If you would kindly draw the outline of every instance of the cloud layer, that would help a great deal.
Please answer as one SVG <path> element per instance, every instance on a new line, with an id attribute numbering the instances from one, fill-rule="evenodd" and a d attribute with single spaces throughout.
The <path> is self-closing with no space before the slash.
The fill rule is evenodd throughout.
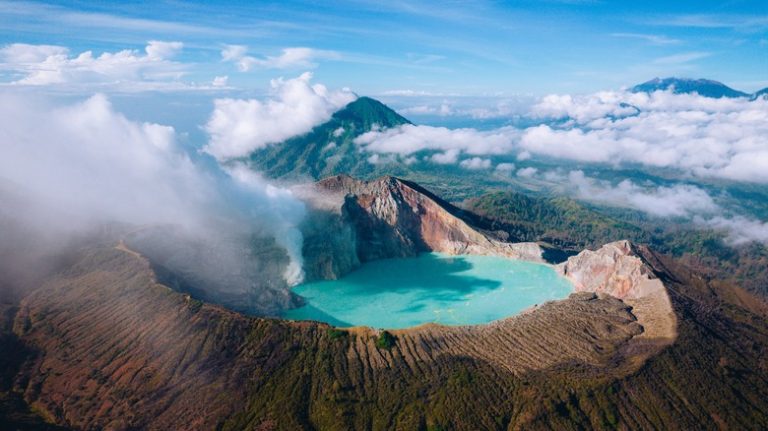
<path id="1" fill-rule="evenodd" d="M 298 77 L 286 80 L 281 78 L 271 81 L 271 97 L 264 101 L 253 99 L 218 99 L 214 101 L 214 110 L 204 129 L 211 137 L 204 151 L 222 161 L 245 156 L 253 151 L 264 147 L 310 131 L 315 126 L 327 121 L 334 112 L 357 98 L 351 91 L 345 90 L 333 91 L 320 84 L 311 84 L 312 73 L 306 72 Z"/>
<path id="2" fill-rule="evenodd" d="M 519 143 L 519 148 L 534 154 L 581 161 L 616 164 L 625 163 L 636 163 L 650 167 L 669 168 L 691 175 L 763 183 L 768 182 L 768 100 L 730 99 L 726 98 L 716 99 L 690 94 L 675 95 L 668 92 L 641 93 L 605 92 L 583 97 L 549 96 L 533 108 L 534 114 L 555 119 L 568 119 L 564 126 L 541 125 L 526 130 Z"/>
<path id="3" fill-rule="evenodd" d="M 723 232 L 731 245 L 739 245 L 755 241 L 768 244 L 768 223 L 752 218 L 727 211 L 715 202 L 711 195 L 701 188 L 690 184 L 676 184 L 669 186 L 659 186 L 651 184 L 638 184 L 629 180 L 624 180 L 616 184 L 586 176 L 582 170 L 574 170 L 565 174 L 557 171 L 548 171 L 540 174 L 534 170 L 529 176 L 538 176 L 550 182 L 555 182 L 568 193 L 582 200 L 617 207 L 632 209 L 659 217 L 675 217 L 690 221 L 696 226 Z M 518 171 L 518 176 L 525 170 Z"/>
<path id="4" fill-rule="evenodd" d="M 274 69 L 300 68 L 304 69 L 317 67 L 317 64 L 313 61 L 324 59 L 337 59 L 341 57 L 337 52 L 321 50 L 305 47 L 292 47 L 283 49 L 280 55 L 274 56 L 268 56 L 261 58 L 247 55 L 248 49 L 245 45 L 227 45 L 221 52 L 222 61 L 235 63 L 240 72 L 246 72 L 256 68 Z"/>
<path id="5" fill-rule="evenodd" d="M 679 184 L 671 186 L 651 187 L 642 187 L 629 180 L 623 180 L 614 186 L 605 181 L 600 181 L 586 176 L 582 171 L 578 170 L 568 173 L 566 184 L 575 191 L 576 196 L 581 199 L 635 209 L 652 215 L 664 217 L 690 217 L 695 215 L 712 214 L 721 211 L 707 192 L 698 187 L 685 184 Z"/>
<path id="6" fill-rule="evenodd" d="M 443 127 L 421 126 L 408 124 L 393 128 L 382 130 L 374 130 L 363 134 L 355 139 L 355 143 L 370 152 L 407 156 L 424 151 L 433 151 L 438 152 L 430 157 L 431 162 L 443 164 L 453 164 L 459 162 L 459 155 L 466 154 L 472 156 L 503 155 L 514 151 L 514 141 L 519 135 L 519 130 L 509 127 L 487 132 L 469 128 L 455 129 L 450 129 Z"/>
<path id="7" fill-rule="evenodd" d="M 651 94 L 620 92 L 601 92 L 585 96 L 555 95 L 546 96 L 531 107 L 529 117 L 542 124 L 522 129 L 507 127 L 486 131 L 408 125 L 394 129 L 370 132 L 359 137 L 356 142 L 369 152 L 405 155 L 426 150 L 440 153 L 432 160 L 439 163 L 458 163 L 464 154 L 475 157 L 508 155 L 524 159 L 536 155 L 565 160 L 616 165 L 631 164 L 668 169 L 685 175 L 761 183 L 768 183 L 768 99 L 757 100 L 703 97 L 695 94 L 675 94 L 659 91 Z"/>
<path id="8" fill-rule="evenodd" d="M 271 186 L 252 173 L 233 172 L 231 176 L 214 169 L 204 168 L 194 162 L 178 144 L 175 130 L 169 126 L 131 121 L 114 109 L 106 96 L 97 94 L 81 102 L 62 106 L 46 98 L 33 98 L 0 93 L 0 144 L 3 156 L 0 160 L 0 185 L 9 184 L 11 189 L 48 209 L 36 212 L 37 229 L 43 231 L 55 223 L 74 229 L 96 225 L 100 222 L 120 221 L 136 225 L 173 224 L 196 234 L 219 238 L 236 232 L 274 237 L 286 250 L 292 261 L 285 275 L 289 282 L 301 281 L 301 235 L 297 227 L 304 215 L 304 206 L 287 191 Z"/>
<path id="9" fill-rule="evenodd" d="M 188 70 L 184 64 L 170 60 L 184 48 L 182 42 L 149 41 L 143 53 L 137 50 L 124 50 L 96 55 L 90 50 L 74 55 L 66 47 L 49 45 L 10 44 L 0 49 L 0 68 L 16 77 L 11 83 L 15 85 L 32 86 L 68 85 L 73 86 L 81 85 L 90 87 L 99 86 L 117 86 L 126 91 L 138 91 L 150 89 L 179 88 L 185 86 L 179 80 Z"/>
<path id="10" fill-rule="evenodd" d="M 708 220 L 700 219 L 697 221 L 714 229 L 725 231 L 728 235 L 727 239 L 734 245 L 739 245 L 755 241 L 761 242 L 768 245 L 768 222 L 764 222 L 740 216 L 730 218 L 718 216 Z"/>

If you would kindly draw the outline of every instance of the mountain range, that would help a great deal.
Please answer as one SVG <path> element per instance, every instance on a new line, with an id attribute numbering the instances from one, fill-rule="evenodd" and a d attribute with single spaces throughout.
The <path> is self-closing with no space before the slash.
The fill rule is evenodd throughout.
<path id="1" fill-rule="evenodd" d="M 360 97 L 334 114 L 329 121 L 313 128 L 310 132 L 255 151 L 239 161 L 245 161 L 254 169 L 274 179 L 317 179 L 339 174 L 348 174 L 356 177 L 372 179 L 386 174 L 410 178 L 445 192 L 438 178 L 453 177 L 467 179 L 467 183 L 489 182 L 498 185 L 511 185 L 508 179 L 482 173 L 476 173 L 450 165 L 441 165 L 422 161 L 437 151 L 423 151 L 415 154 L 408 164 L 400 162 L 393 158 L 381 157 L 373 163 L 368 159 L 373 155 L 365 152 L 353 141 L 359 136 L 374 129 L 386 129 L 413 123 L 377 100 L 367 97 Z M 717 81 L 702 79 L 668 78 L 662 79 L 656 78 L 630 88 L 634 92 L 670 91 L 676 94 L 696 94 L 713 98 L 733 98 L 742 97 L 754 99 L 768 93 L 768 88 L 750 94 L 735 90 Z M 451 184 L 455 188 L 461 185 Z"/>
<path id="2" fill-rule="evenodd" d="M 636 85 L 631 88 L 631 92 L 638 92 L 671 91 L 676 94 L 691 94 L 695 93 L 705 97 L 716 98 L 738 98 L 742 97 L 755 99 L 760 96 L 768 93 L 768 88 L 762 89 L 754 93 L 748 93 L 736 90 L 720 82 L 707 79 L 693 79 L 669 77 L 670 78 L 655 78 L 641 84 Z"/>

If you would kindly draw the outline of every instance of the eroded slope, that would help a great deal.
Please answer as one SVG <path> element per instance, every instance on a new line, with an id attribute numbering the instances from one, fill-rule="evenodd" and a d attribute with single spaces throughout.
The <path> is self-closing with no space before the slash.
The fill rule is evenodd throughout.
<path id="1" fill-rule="evenodd" d="M 766 364 L 757 353 L 764 352 L 768 329 L 762 316 L 733 304 L 725 313 L 709 306 L 701 286 L 682 284 L 692 279 L 681 270 L 672 271 L 651 254 L 643 258 L 655 277 L 663 274 L 677 316 L 681 316 L 680 339 L 657 355 L 659 346 L 636 343 L 644 328 L 622 300 L 582 292 L 562 301 L 546 303 L 525 314 L 485 326 L 449 328 L 430 325 L 394 333 L 397 338 L 391 349 L 376 348 L 375 333 L 364 329 L 339 333 L 320 323 L 295 323 L 249 317 L 198 302 L 157 283 L 147 261 L 122 249 L 91 249 L 70 271 L 49 281 L 45 287 L 24 300 L 14 322 L 17 335 L 40 353 L 26 366 L 22 379 L 28 401 L 55 420 L 80 428 L 210 429 L 219 426 L 237 429 L 268 425 L 277 429 L 317 428 L 322 429 L 417 429 L 428 424 L 443 424 L 459 429 L 601 426 L 616 422 L 638 427 L 684 428 L 703 424 L 708 412 L 717 413 L 719 420 L 732 426 L 765 424 Z M 725 395 L 717 398 L 700 391 L 702 387 Z M 696 382 L 687 382 L 694 367 Z M 727 338 L 707 334 L 732 334 Z"/>

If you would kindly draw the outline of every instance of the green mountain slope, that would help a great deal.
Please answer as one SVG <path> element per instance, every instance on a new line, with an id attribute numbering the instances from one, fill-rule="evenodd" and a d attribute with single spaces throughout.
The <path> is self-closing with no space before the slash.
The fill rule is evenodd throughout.
<path id="1" fill-rule="evenodd" d="M 255 169 L 272 178 L 309 178 L 317 179 L 341 173 L 345 173 L 359 177 L 374 177 L 379 169 L 392 174 L 403 174 L 404 167 L 389 166 L 383 169 L 367 161 L 368 155 L 361 153 L 358 146 L 353 142 L 356 137 L 377 127 L 388 128 L 411 123 L 380 102 L 368 97 L 361 97 L 333 115 L 329 121 L 316 127 L 308 133 L 254 152 L 246 160 Z"/>
<path id="2" fill-rule="evenodd" d="M 463 206 L 470 211 L 483 217 L 487 220 L 483 227 L 488 230 L 501 231 L 520 241 L 544 241 L 568 250 L 577 250 L 587 247 L 596 247 L 606 242 L 610 242 L 609 238 L 619 239 L 624 238 L 639 242 L 649 242 L 650 236 L 638 226 L 606 216 L 571 199 L 563 197 L 550 198 L 536 197 L 514 192 L 494 192 L 466 201 Z"/>
<path id="3" fill-rule="evenodd" d="M 596 207 L 564 197 L 537 197 L 514 192 L 494 192 L 464 201 L 463 208 L 482 217 L 484 221 L 474 223 L 486 230 L 521 241 L 544 241 L 570 252 L 584 248 L 593 248 L 602 244 L 624 238 L 640 243 L 649 244 L 656 250 L 679 259 L 705 277 L 727 280 L 763 297 L 768 297 L 768 249 L 764 244 L 756 243 L 734 246 L 727 243 L 723 233 L 689 224 L 643 217 L 634 211 Z"/>

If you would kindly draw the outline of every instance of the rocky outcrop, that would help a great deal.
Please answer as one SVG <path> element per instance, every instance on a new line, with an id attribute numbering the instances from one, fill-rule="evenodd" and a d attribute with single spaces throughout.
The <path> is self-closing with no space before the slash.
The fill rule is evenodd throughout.
<path id="1" fill-rule="evenodd" d="M 345 241 L 338 241 L 339 235 L 331 234 L 326 242 L 334 242 L 338 247 L 333 250 L 340 254 L 343 264 L 334 263 L 335 256 L 304 254 L 311 273 L 315 261 L 319 259 L 325 262 L 322 273 L 331 275 L 335 269 L 349 267 L 345 263 L 354 263 L 342 249 L 353 244 L 359 263 L 384 258 L 413 256 L 418 253 L 432 251 L 450 254 L 496 255 L 539 262 L 543 262 L 541 247 L 535 243 L 504 243 L 491 238 L 473 227 L 460 217 L 460 210 L 413 183 L 389 176 L 370 181 L 361 181 L 345 175 L 338 175 L 320 181 L 310 186 L 296 189 L 296 193 L 308 202 L 315 211 L 333 214 L 353 227 L 354 239 L 346 234 L 340 235 Z M 332 232 L 344 232 L 340 229 Z"/>
<path id="2" fill-rule="evenodd" d="M 618 298 L 635 298 L 643 296 L 659 288 L 661 282 L 655 277 L 650 269 L 636 253 L 632 244 L 625 240 L 606 244 L 596 251 L 585 250 L 561 263 L 557 267 L 558 272 L 570 279 L 573 283 L 576 291 L 585 291 L 606 293 Z"/>
<path id="3" fill-rule="evenodd" d="M 677 322 L 667 290 L 652 268 L 643 256 L 649 250 L 639 248 L 628 241 L 624 240 L 606 244 L 596 251 L 586 250 L 556 266 L 557 271 L 572 281 L 577 292 L 594 292 L 619 298 L 633 306 L 633 312 L 646 330 L 644 336 L 646 338 L 673 340 L 676 335 Z"/>

